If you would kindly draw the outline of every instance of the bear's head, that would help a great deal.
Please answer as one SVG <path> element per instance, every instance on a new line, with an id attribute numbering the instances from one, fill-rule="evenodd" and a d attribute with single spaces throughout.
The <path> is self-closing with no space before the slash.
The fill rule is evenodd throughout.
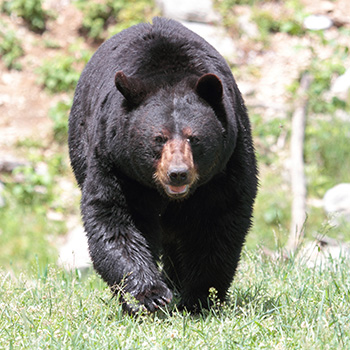
<path id="1" fill-rule="evenodd" d="M 223 96 L 223 87 L 219 78 L 213 74 L 208 74 L 171 85 L 160 84 L 155 88 L 140 79 L 133 77 L 128 77 L 122 72 L 117 72 L 115 79 L 116 87 L 124 98 L 124 107 L 127 114 L 127 128 L 125 132 L 124 148 L 128 163 L 126 172 L 136 180 L 150 187 L 154 187 L 171 199 L 184 199 L 199 186 L 207 182 L 225 166 L 222 162 L 227 140 L 226 135 L 227 120 L 222 102 Z"/>

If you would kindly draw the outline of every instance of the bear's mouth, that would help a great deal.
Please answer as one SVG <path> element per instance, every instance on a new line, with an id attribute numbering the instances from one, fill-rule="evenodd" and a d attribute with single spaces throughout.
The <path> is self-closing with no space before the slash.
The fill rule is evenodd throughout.
<path id="1" fill-rule="evenodd" d="M 165 185 L 165 190 L 168 196 L 174 198 L 182 198 L 186 196 L 189 192 L 190 186 L 188 185 L 177 186 Z"/>

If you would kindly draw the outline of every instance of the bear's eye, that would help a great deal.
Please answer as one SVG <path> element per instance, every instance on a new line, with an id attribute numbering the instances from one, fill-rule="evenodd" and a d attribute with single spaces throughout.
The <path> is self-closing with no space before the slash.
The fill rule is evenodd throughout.
<path id="1" fill-rule="evenodd" d="M 167 137 L 166 137 L 162 135 L 159 135 L 154 138 L 155 143 L 159 144 L 163 144 L 167 142 Z"/>
<path id="2" fill-rule="evenodd" d="M 187 137 L 187 141 L 193 146 L 197 145 L 199 142 L 200 141 L 198 137 L 196 136 L 192 136 L 194 135 Z"/>

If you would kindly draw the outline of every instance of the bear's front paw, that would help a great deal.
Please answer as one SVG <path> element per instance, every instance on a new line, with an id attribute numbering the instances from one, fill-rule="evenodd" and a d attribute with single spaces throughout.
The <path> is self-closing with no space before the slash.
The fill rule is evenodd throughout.
<path id="1" fill-rule="evenodd" d="M 123 306 L 126 311 L 131 314 L 136 312 L 143 306 L 150 312 L 155 312 L 159 307 L 163 307 L 170 303 L 173 297 L 172 293 L 167 286 L 163 282 L 159 282 L 158 284 L 147 287 L 140 291 L 127 293 L 123 298 Z"/>

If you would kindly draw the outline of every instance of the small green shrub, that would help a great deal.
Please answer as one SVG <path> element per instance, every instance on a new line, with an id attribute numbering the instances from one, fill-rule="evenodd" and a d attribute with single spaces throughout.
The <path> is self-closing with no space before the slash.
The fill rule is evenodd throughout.
<path id="1" fill-rule="evenodd" d="M 317 113 L 333 114 L 337 109 L 346 109 L 346 102 L 336 97 L 332 97 L 330 100 L 327 96 L 331 87 L 332 78 L 344 74 L 345 70 L 346 70 L 343 62 L 335 57 L 331 59 L 320 60 L 317 56 L 313 59 L 309 71 L 313 78 L 308 94 L 309 96 L 309 107 L 312 112 Z"/>
<path id="2" fill-rule="evenodd" d="M 215 4 L 222 16 L 224 26 L 232 33 L 239 33 L 239 26 L 237 22 L 235 10 L 235 5 L 244 5 L 251 6 L 252 19 L 256 24 L 259 30 L 260 34 L 259 40 L 266 44 L 269 42 L 269 34 L 274 33 L 281 32 L 299 36 L 304 34 L 305 31 L 302 25 L 304 14 L 299 0 L 290 0 L 283 2 L 278 2 L 275 7 L 278 8 L 278 13 L 272 12 L 264 7 L 266 1 L 258 0 L 216 0 Z"/>
<path id="3" fill-rule="evenodd" d="M 150 22 L 151 18 L 158 14 L 154 9 L 152 1 L 148 0 L 134 0 L 132 1 L 127 1 L 123 7 L 120 10 L 118 14 L 118 19 L 116 24 L 111 26 L 108 32 L 109 36 L 113 35 L 129 27 L 148 20 Z"/>
<path id="4" fill-rule="evenodd" d="M 47 219 L 47 211 L 41 211 L 40 213 L 18 203 L 14 198 L 7 199 L 7 204 L 4 208 L 0 208 L 0 266 L 7 269 L 24 271 L 28 270 L 30 265 L 39 260 L 41 264 L 50 263 L 55 263 L 58 257 L 57 248 L 57 240 L 53 240 L 53 237 L 57 237 L 65 231 L 64 223 L 51 221 Z"/>
<path id="5" fill-rule="evenodd" d="M 14 170 L 14 176 L 22 180 L 13 184 L 11 191 L 12 193 L 22 205 L 30 205 L 32 208 L 43 203 L 48 203 L 53 200 L 53 178 L 48 171 L 39 171 L 35 165 L 29 165 L 25 166 L 19 167 Z"/>
<path id="6" fill-rule="evenodd" d="M 350 169 L 350 149 L 349 145 L 350 135 L 350 121 L 345 121 L 333 116 L 324 117 L 316 116 L 310 117 L 306 128 L 305 147 L 304 155 L 305 155 L 306 168 L 308 179 L 308 186 L 310 194 L 322 198 L 326 191 L 338 183 L 343 182 L 349 179 Z"/>
<path id="7" fill-rule="evenodd" d="M 54 93 L 71 91 L 75 88 L 80 76 L 80 72 L 73 66 L 77 61 L 75 57 L 71 56 L 57 56 L 53 59 L 49 59 L 43 62 L 41 66 L 37 71 L 39 75 L 39 83 L 43 85 L 49 92 Z"/>
<path id="8" fill-rule="evenodd" d="M 331 86 L 335 78 L 343 74 L 346 70 L 345 65 L 349 51 L 348 47 L 342 46 L 338 43 L 331 41 L 325 39 L 322 33 L 318 33 L 313 39 L 318 41 L 320 45 L 333 49 L 333 54 L 329 57 L 325 59 L 321 59 L 314 45 L 309 47 L 312 55 L 312 59 L 308 71 L 312 78 L 308 93 L 308 108 L 309 114 L 306 129 L 304 154 L 308 181 L 308 190 L 311 196 L 322 197 L 328 189 L 335 185 L 348 179 L 350 171 L 350 149 L 348 145 L 350 137 L 350 121 L 337 117 L 337 112 L 341 110 L 350 112 L 350 108 L 346 101 L 339 98 L 331 93 Z M 296 91 L 296 86 L 294 86 L 294 91 Z"/>
<path id="9" fill-rule="evenodd" d="M 272 12 L 256 8 L 253 12 L 252 20 L 256 23 L 260 32 L 261 40 L 265 41 L 268 40 L 269 34 L 272 33 L 282 32 L 292 35 L 300 36 L 305 33 L 305 31 L 302 25 L 302 22 L 300 21 L 292 15 L 286 14 L 282 16 L 275 16 Z"/>
<path id="10" fill-rule="evenodd" d="M 53 107 L 49 111 L 49 115 L 53 122 L 54 123 L 53 128 L 54 138 L 57 142 L 61 144 L 66 143 L 67 139 L 68 131 L 68 118 L 70 109 L 72 104 L 72 100 L 67 101 L 60 101 Z"/>
<path id="11" fill-rule="evenodd" d="M 286 127 L 286 120 L 277 117 L 272 119 L 266 120 L 259 114 L 250 113 L 250 117 L 253 128 L 253 136 L 257 143 L 259 151 L 259 162 L 269 165 L 278 161 L 278 157 L 276 153 L 272 151 L 273 147 L 277 144 L 279 138 Z"/>
<path id="12" fill-rule="evenodd" d="M 0 55 L 3 61 L 8 69 L 14 69 L 21 70 L 21 65 L 17 60 L 24 55 L 24 51 L 22 47 L 21 42 L 16 36 L 16 34 L 12 31 L 7 29 L 3 26 L 1 22 L 0 23 Z"/>
<path id="13" fill-rule="evenodd" d="M 288 238 L 290 221 L 291 203 L 289 194 L 290 189 L 281 175 L 283 170 L 282 166 L 275 164 L 271 167 L 260 164 L 260 176 L 262 180 L 261 186 L 259 190 L 255 204 L 254 215 L 254 224 L 252 229 L 248 236 L 247 244 L 248 248 L 254 248 L 257 244 L 261 244 L 271 249 L 284 246 Z"/>
<path id="14" fill-rule="evenodd" d="M 68 92 L 73 91 L 79 79 L 81 71 L 91 57 L 92 53 L 88 50 L 82 49 L 79 41 L 78 41 L 69 47 L 69 55 L 58 55 L 52 58 L 46 59 L 36 71 L 39 76 L 38 82 L 44 86 L 50 93 Z"/>
<path id="15" fill-rule="evenodd" d="M 265 0 L 215 0 L 215 5 L 219 7 L 220 8 L 226 9 L 230 9 L 236 5 L 254 5 L 258 3 L 262 3 L 267 1 Z"/>
<path id="16" fill-rule="evenodd" d="M 5 0 L 2 5 L 2 11 L 8 14 L 14 14 L 24 19 L 29 26 L 31 30 L 38 32 L 43 32 L 46 27 L 46 19 L 50 16 L 49 12 L 44 10 L 42 6 L 42 0 Z"/>
<path id="17" fill-rule="evenodd" d="M 130 26 L 150 19 L 155 14 L 153 3 L 151 0 L 106 0 L 96 1 L 78 0 L 75 5 L 83 12 L 83 21 L 81 31 L 82 34 L 87 36 L 95 41 L 101 41 L 107 38 L 106 31 L 109 27 L 113 27 L 109 34 L 114 34 Z"/>
<path id="18" fill-rule="evenodd" d="M 109 0 L 98 1 L 77 0 L 76 5 L 83 13 L 83 20 L 82 25 L 81 32 L 94 40 L 98 41 L 104 39 L 103 34 L 108 25 L 112 22 L 117 18 L 119 12 L 125 5 L 127 1 L 123 0 L 119 0 L 115 1 Z"/>
<path id="19" fill-rule="evenodd" d="M 49 151 L 45 145 L 37 143 L 37 139 L 27 139 L 22 143 L 17 145 L 17 149 L 21 154 L 25 154 L 29 164 L 17 168 L 10 174 L 3 174 L 1 179 L 5 186 L 1 194 L 5 200 L 5 205 L 0 208 L 0 267 L 15 270 L 27 270 L 31 264 L 37 261 L 41 263 L 57 263 L 57 237 L 67 231 L 66 224 L 66 216 L 49 217 L 48 213 L 63 213 L 67 210 L 67 203 L 62 198 L 62 189 L 58 182 L 63 176 L 68 174 L 67 158 L 66 153 L 55 152 Z"/>

